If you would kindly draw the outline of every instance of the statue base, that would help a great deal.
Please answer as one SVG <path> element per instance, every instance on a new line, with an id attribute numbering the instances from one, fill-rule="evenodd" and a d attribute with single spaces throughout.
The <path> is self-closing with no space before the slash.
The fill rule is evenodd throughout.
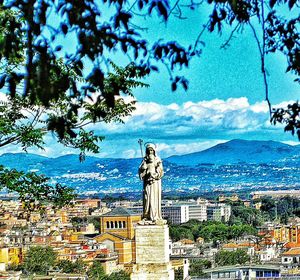
<path id="1" fill-rule="evenodd" d="M 169 229 L 167 225 L 160 225 L 156 224 L 154 225 L 137 225 L 135 229 L 136 251 L 136 264 L 133 265 L 133 271 L 131 275 L 131 280 L 174 280 L 174 272 L 171 265 L 169 257 Z"/>
<path id="2" fill-rule="evenodd" d="M 139 224 L 137 225 L 165 225 L 167 224 L 167 220 L 162 219 L 154 221 L 143 219 L 137 223 Z"/>
<path id="3" fill-rule="evenodd" d="M 163 265 L 157 264 L 138 265 L 138 264 L 133 265 L 133 271 L 131 275 L 131 280 L 174 280 L 174 271 L 172 267 L 171 263 Z"/>

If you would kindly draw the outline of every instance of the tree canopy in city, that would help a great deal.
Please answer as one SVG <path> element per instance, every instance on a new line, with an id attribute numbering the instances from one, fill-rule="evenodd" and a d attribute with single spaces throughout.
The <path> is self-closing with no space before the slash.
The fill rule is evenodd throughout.
<path id="1" fill-rule="evenodd" d="M 235 265 L 240 264 L 238 265 L 244 264 L 250 261 L 250 256 L 246 254 L 248 253 L 246 251 L 239 249 L 235 250 L 237 251 L 229 251 L 221 250 L 215 254 L 215 262 L 218 266 Z"/>
<path id="2" fill-rule="evenodd" d="M 213 241 L 214 242 L 225 242 L 239 238 L 245 235 L 251 235 L 256 234 L 256 229 L 252 226 L 248 224 L 242 224 L 242 223 L 230 225 L 215 221 L 206 221 L 202 222 L 195 220 L 189 220 L 188 222 L 178 225 L 170 225 L 170 236 L 173 241 L 177 241 L 183 239 L 197 240 L 197 238 L 201 237 L 207 242 Z"/>
<path id="3" fill-rule="evenodd" d="M 47 246 L 45 247 L 37 246 L 35 247 L 30 247 L 25 256 L 23 266 L 24 272 L 26 272 L 30 274 L 36 273 L 45 275 L 50 268 L 54 267 L 57 255 L 51 247 Z"/>

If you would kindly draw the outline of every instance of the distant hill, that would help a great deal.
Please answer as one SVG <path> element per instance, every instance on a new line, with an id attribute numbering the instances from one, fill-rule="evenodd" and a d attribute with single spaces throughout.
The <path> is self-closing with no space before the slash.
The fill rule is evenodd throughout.
<path id="1" fill-rule="evenodd" d="M 1 155 L 0 156 L 0 164 L 6 166 L 6 167 L 15 168 L 15 169 L 28 171 L 32 169 L 36 169 L 40 166 L 44 166 L 50 159 L 47 157 L 42 156 L 34 154 L 26 153 L 6 153 Z"/>
<path id="2" fill-rule="evenodd" d="M 274 163 L 274 162 L 281 163 L 288 161 L 300 162 L 300 146 L 293 146 L 274 141 L 260 141 L 238 140 L 233 140 L 217 145 L 203 151 L 177 156 L 172 156 L 164 159 L 164 162 L 178 165 L 195 166 L 202 164 L 215 164 L 219 165 L 245 163 L 249 164 Z M 26 171 L 35 170 L 51 175 L 55 173 L 86 172 L 95 172 L 95 167 L 108 166 L 120 169 L 124 169 L 128 171 L 132 168 L 137 169 L 141 160 L 137 158 L 133 159 L 100 158 L 92 156 L 87 156 L 85 162 L 79 162 L 79 155 L 71 154 L 65 155 L 55 158 L 50 158 L 34 154 L 26 153 L 5 153 L 0 156 L 0 164 L 10 167 Z"/>
<path id="3" fill-rule="evenodd" d="M 269 188 L 287 188 L 300 189 L 300 146 L 292 146 L 272 141 L 255 141 L 233 140 L 200 152 L 166 158 L 163 161 L 164 170 L 163 187 L 164 192 L 173 193 L 177 191 L 179 193 L 206 192 L 228 190 L 242 190 L 247 189 L 252 191 Z M 0 156 L 0 165 L 25 171 L 35 171 L 51 178 L 52 183 L 58 182 L 73 187 L 77 193 L 92 194 L 113 194 L 122 193 L 127 195 L 133 193 L 142 194 L 142 183 L 137 174 L 141 159 L 117 159 L 88 156 L 84 162 L 80 164 L 78 155 L 66 155 L 55 158 L 49 158 L 33 154 L 17 153 L 15 154 L 4 154 Z"/>
<path id="4" fill-rule="evenodd" d="M 34 154 L 26 153 L 7 153 L 0 156 L 0 164 L 10 168 L 15 168 L 19 170 L 28 171 L 38 171 L 45 174 L 49 176 L 54 176 L 63 174 L 68 173 L 77 173 L 81 172 L 85 173 L 92 172 L 98 172 L 100 173 L 108 167 L 125 169 L 129 171 L 133 168 L 137 169 L 142 159 L 130 159 L 100 158 L 92 156 L 87 156 L 84 162 L 79 162 L 79 156 L 74 154 L 70 154 L 61 156 L 56 158 L 50 158 Z"/>
<path id="5" fill-rule="evenodd" d="M 224 164 L 251 163 L 255 164 L 264 163 L 271 163 L 277 161 L 283 162 L 286 161 L 300 161 L 300 146 L 293 146 L 273 141 L 258 141 L 236 140 L 232 140 L 225 143 L 219 144 L 203 151 L 179 156 L 172 156 L 166 159 L 168 161 L 175 164 L 180 165 L 195 166 L 199 164 Z"/>

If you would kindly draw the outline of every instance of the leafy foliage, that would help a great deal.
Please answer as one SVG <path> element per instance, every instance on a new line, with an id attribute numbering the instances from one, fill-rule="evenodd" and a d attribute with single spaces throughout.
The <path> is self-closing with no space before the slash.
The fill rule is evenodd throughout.
<path id="1" fill-rule="evenodd" d="M 87 273 L 89 279 L 98 280 L 130 280 L 130 276 L 124 271 L 120 271 L 111 273 L 110 275 L 106 275 L 104 271 L 103 267 L 99 261 L 95 261 L 88 270 Z"/>
<path id="2" fill-rule="evenodd" d="M 285 124 L 285 131 L 291 132 L 292 135 L 296 134 L 300 142 L 300 106 L 299 102 L 295 102 L 294 104 L 289 104 L 286 109 L 281 108 L 277 109 L 274 109 L 271 121 L 274 125 L 278 122 L 279 123 Z M 299 54 L 299 58 L 300 60 L 300 56 Z"/>
<path id="3" fill-rule="evenodd" d="M 74 262 L 73 262 L 69 260 L 61 260 L 57 262 L 56 266 L 60 269 L 62 273 L 84 273 L 86 269 L 85 265 L 81 259 L 78 259 Z"/>
<path id="4" fill-rule="evenodd" d="M 35 273 L 40 274 L 46 274 L 47 270 L 54 266 L 56 259 L 56 254 L 51 247 L 47 246 L 47 247 L 36 246 L 38 247 L 30 247 L 27 253 L 26 254 L 23 267 L 25 271 L 30 273 L 31 274 Z"/>
<path id="5" fill-rule="evenodd" d="M 226 203 L 230 204 L 231 206 L 231 214 L 230 218 L 229 223 L 233 225 L 235 224 L 239 225 L 240 224 L 245 224 L 250 225 L 256 228 L 256 227 L 261 225 L 264 220 L 264 218 L 259 210 L 255 209 L 256 208 L 248 207 L 244 206 L 243 202 L 235 202 L 227 201 Z"/>
<path id="6" fill-rule="evenodd" d="M 255 234 L 256 233 L 256 229 L 248 224 L 227 226 L 223 224 L 217 224 L 208 226 L 202 228 L 199 234 L 202 237 L 207 241 L 221 242 L 225 242 L 229 240 L 236 239 L 245 235 Z"/>
<path id="7" fill-rule="evenodd" d="M 31 102 L 30 98 L 17 95 L 13 98 L 7 95 L 7 100 L 0 102 L 0 148 L 12 144 L 20 144 L 25 152 L 30 147 L 34 146 L 43 149 L 45 144 L 44 138 L 49 130 L 57 137 L 57 141 L 68 147 L 76 149 L 80 151 L 80 160 L 84 160 L 86 152 L 99 153 L 99 142 L 103 140 L 103 136 L 96 135 L 93 131 L 84 128 L 91 123 L 106 122 L 122 122 L 122 118 L 130 114 L 134 109 L 134 101 L 126 102 L 121 98 L 115 101 L 115 107 L 108 107 L 106 103 L 99 95 L 82 100 L 64 96 L 55 101 L 49 100 L 47 107 L 40 102 L 34 105 Z M 0 167 L 0 187 L 18 193 L 19 197 L 24 203 L 26 209 L 33 210 L 35 205 L 38 209 L 42 204 L 51 203 L 60 207 L 69 202 L 75 197 L 72 189 L 57 184 L 54 186 L 49 185 L 47 178 L 33 173 L 25 173 Z M 131 94 L 132 88 L 146 85 L 134 79 L 133 76 L 138 75 L 133 64 L 131 64 L 124 68 L 120 68 L 113 64 L 116 73 L 111 73 L 105 84 L 106 88 L 111 88 L 112 83 L 119 83 L 123 85 L 127 94 Z M 82 114 L 76 114 L 73 110 L 77 111 L 82 110 Z"/>
<path id="8" fill-rule="evenodd" d="M 261 211 L 271 220 L 277 219 L 281 221 L 282 223 L 286 223 L 288 222 L 288 218 L 298 216 L 296 217 L 300 217 L 299 208 L 300 210 L 300 200 L 297 198 L 289 196 L 284 197 L 277 199 L 276 200 L 270 197 L 267 196 L 257 200 L 261 202 Z"/>
<path id="9" fill-rule="evenodd" d="M 5 87 L 10 96 L 15 97 L 19 86 L 22 90 L 23 96 L 28 97 L 32 104 L 39 102 L 46 107 L 62 98 L 68 91 L 68 96 L 80 99 L 96 92 L 100 93 L 100 98 L 109 108 L 115 106 L 116 98 L 121 92 L 128 94 L 126 89 L 127 85 L 114 77 L 109 77 L 105 68 L 115 53 L 126 56 L 135 61 L 133 75 L 142 77 L 159 70 L 161 65 L 167 66 L 170 73 L 171 85 L 172 90 L 176 90 L 180 84 L 184 89 L 188 89 L 188 82 L 184 76 L 173 75 L 174 71 L 183 67 L 188 67 L 192 58 L 200 56 L 202 46 L 206 45 L 200 40 L 204 30 L 222 32 L 225 27 L 232 27 L 232 34 L 249 26 L 255 31 L 254 36 L 257 40 L 262 62 L 262 71 L 264 75 L 266 87 L 266 98 L 269 103 L 265 64 L 265 55 L 275 52 L 281 52 L 287 59 L 287 70 L 299 77 L 300 71 L 299 17 L 293 17 L 297 1 L 289 0 L 254 1 L 250 0 L 233 1 L 229 0 L 207 0 L 212 12 L 208 16 L 208 22 L 200 32 L 197 40 L 184 47 L 178 42 L 159 39 L 154 43 L 146 41 L 145 28 L 137 25 L 137 16 L 142 15 L 145 20 L 156 15 L 166 24 L 172 16 L 183 18 L 184 9 L 201 9 L 203 1 L 195 2 L 176 1 L 175 4 L 165 0 L 139 0 L 134 2 L 106 0 L 101 2 L 92 0 L 79 0 L 74 3 L 68 0 L 58 1 L 39 1 L 35 0 L 25 1 L 13 0 L 11 1 L 1 1 L 2 8 L 0 16 L 1 27 L 0 46 L 0 59 L 4 69 L 11 69 L 1 73 L 0 86 Z M 53 120 L 52 124 L 57 128 L 69 125 L 61 120 Z M 65 41 L 75 41 L 77 48 L 70 48 L 62 43 L 62 36 Z M 254 30 L 253 22 L 258 23 L 261 30 Z M 285 5 L 291 13 L 282 13 Z M 70 110 L 76 115 L 78 110 L 74 107 Z M 17 67 L 24 61 L 25 68 Z M 229 45 L 230 40 L 224 45 Z M 107 87 L 107 81 L 111 82 Z"/>
<path id="10" fill-rule="evenodd" d="M 37 175 L 36 173 L 32 172 L 27 173 L 18 171 L 14 169 L 9 170 L 0 165 L 0 189 L 7 188 L 8 191 L 18 193 L 20 199 L 23 203 L 23 208 L 30 211 L 37 210 L 43 210 L 44 205 L 48 203 L 52 203 L 54 207 L 62 207 L 75 198 L 75 193 L 74 195 L 73 189 L 57 184 L 53 186 L 48 183 L 48 178 L 41 175 Z"/>
<path id="11" fill-rule="evenodd" d="M 47 107 L 51 99 L 56 101 L 68 91 L 74 97 L 87 95 L 99 91 L 109 107 L 113 107 L 115 97 L 121 93 L 126 85 L 115 83 L 113 87 L 106 88 L 104 67 L 111 53 L 119 51 L 127 55 L 133 56 L 134 61 L 140 61 L 135 65 L 136 72 L 143 76 L 159 69 L 152 62 L 168 63 L 171 68 L 188 66 L 189 60 L 189 51 L 176 42 L 165 42 L 157 41 L 152 46 L 134 29 L 133 8 L 142 12 L 146 10 L 147 16 L 151 16 L 155 9 L 163 21 L 167 21 L 170 7 L 168 1 L 141 1 L 134 7 L 130 8 L 131 4 L 124 1 L 105 1 L 101 3 L 91 0 L 80 0 L 75 3 L 68 1 L 42 1 L 31 0 L 30 4 L 16 1 L 1 2 L 4 13 L 8 10 L 15 10 L 15 17 L 13 24 L 2 24 L 5 28 L 2 49 L 2 58 L 8 60 L 16 54 L 20 54 L 25 49 L 25 72 L 13 70 L 9 73 L 2 73 L 2 77 L 9 89 L 10 95 L 15 96 L 17 86 L 23 82 L 23 94 L 33 102 L 39 101 Z M 76 50 L 64 52 L 66 46 L 61 44 L 61 34 L 66 39 L 75 41 L 77 45 Z M 68 73 L 76 73 L 80 78 L 80 82 L 74 80 Z M 103 11 L 110 12 L 110 19 L 105 18 Z M 91 64 L 91 70 L 84 68 L 85 64 Z M 178 82 L 186 86 L 184 80 L 177 78 Z M 11 46 L 12 39 L 16 39 L 16 44 Z M 58 61 L 64 65 L 59 65 Z"/>
<path id="12" fill-rule="evenodd" d="M 203 270 L 206 269 L 211 268 L 212 264 L 211 261 L 204 259 L 192 259 L 190 260 L 190 264 L 189 275 L 192 276 L 202 276 L 204 275 Z"/>
<path id="13" fill-rule="evenodd" d="M 71 218 L 71 222 L 74 227 L 78 227 L 78 228 L 83 225 L 85 225 L 89 223 L 92 223 L 95 227 L 96 230 L 100 230 L 100 217 L 98 216 L 91 216 L 87 217 L 73 217 Z"/>
<path id="14" fill-rule="evenodd" d="M 191 220 L 186 223 L 179 225 L 170 225 L 170 236 L 173 241 L 177 241 L 181 239 L 187 238 L 188 239 L 195 240 L 199 237 L 204 238 L 206 242 L 210 241 L 217 242 L 225 242 L 229 240 L 236 239 L 244 235 L 251 234 L 256 234 L 256 229 L 250 225 L 246 224 L 239 224 L 229 225 L 219 222 L 200 222 L 195 220 Z"/>
<path id="15" fill-rule="evenodd" d="M 179 280 L 183 279 L 183 268 L 180 267 L 180 268 L 174 270 L 174 280 Z"/>
<path id="16" fill-rule="evenodd" d="M 251 256 L 247 255 L 246 251 L 239 249 L 235 250 L 237 251 L 229 251 L 221 250 L 215 254 L 215 263 L 219 266 L 233 265 L 240 264 L 244 264 L 250 261 L 250 257 Z"/>
<path id="17" fill-rule="evenodd" d="M 108 276 L 108 280 L 130 280 L 130 275 L 124 271 L 122 270 L 118 272 L 114 272 L 112 273 Z"/>
<path id="18" fill-rule="evenodd" d="M 209 1 L 214 7 L 213 11 L 210 17 L 209 28 L 212 32 L 216 26 L 220 33 L 225 24 L 232 25 L 250 24 L 258 19 L 262 29 L 263 34 L 262 41 L 263 47 L 262 51 L 266 53 L 280 52 L 286 56 L 288 65 L 287 70 L 299 76 L 300 74 L 300 64 L 299 59 L 300 49 L 299 45 L 300 39 L 298 29 L 300 21 L 299 17 L 291 18 L 293 17 L 287 18 L 283 15 L 289 15 L 289 13 L 280 13 L 283 9 L 282 5 L 287 5 L 288 10 L 293 14 L 293 12 L 297 7 L 295 0 L 284 0 L 256 1 L 240 0 L 242 1 L 231 1 L 209 0 Z"/>
<path id="19" fill-rule="evenodd" d="M 87 274 L 90 279 L 101 280 L 105 280 L 107 279 L 105 274 L 104 269 L 100 261 L 95 261 L 90 267 L 87 272 Z"/>
<path id="20" fill-rule="evenodd" d="M 59 142 L 66 146 L 77 149 L 83 154 L 87 152 L 99 153 L 99 149 L 98 142 L 102 141 L 104 137 L 96 135 L 92 131 L 84 129 L 88 124 L 100 122 L 122 122 L 122 118 L 127 116 L 135 109 L 134 105 L 135 101 L 125 102 L 123 98 L 119 98 L 114 103 L 113 107 L 108 106 L 103 98 L 98 93 L 93 96 L 82 99 L 63 95 L 55 99 L 49 99 L 46 107 L 40 100 L 33 104 L 29 97 L 17 96 L 13 98 L 8 96 L 7 101 L 0 102 L 0 148 L 9 144 L 20 144 L 25 151 L 30 147 L 35 146 L 42 149 L 44 144 L 44 137 L 47 131 L 51 131 L 56 135 Z M 105 85 L 106 93 L 115 87 L 119 87 L 125 94 L 132 94 L 132 88 L 145 86 L 147 85 L 134 79 L 139 74 L 136 70 L 134 64 L 130 64 L 126 67 L 122 68 L 112 65 L 117 73 L 109 73 L 108 77 L 105 81 Z"/>

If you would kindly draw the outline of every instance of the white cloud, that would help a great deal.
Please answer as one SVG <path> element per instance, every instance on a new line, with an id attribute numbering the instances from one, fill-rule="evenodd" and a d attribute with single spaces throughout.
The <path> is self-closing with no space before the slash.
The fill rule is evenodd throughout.
<path id="1" fill-rule="evenodd" d="M 94 129 L 97 134 L 106 136 L 106 140 L 100 144 L 101 148 L 100 157 L 120 157 L 131 158 L 140 157 L 140 151 L 137 142 L 139 138 L 156 143 L 158 146 L 158 151 L 161 157 L 167 157 L 176 154 L 185 154 L 200 151 L 222 142 L 235 138 L 266 140 L 289 141 L 298 141 L 295 137 L 291 138 L 290 134 L 283 132 L 282 126 L 278 125 L 274 126 L 270 125 L 267 102 L 262 102 L 251 104 L 245 96 L 240 98 L 230 98 L 226 100 L 217 99 L 206 101 L 196 102 L 187 102 L 183 104 L 178 104 L 174 103 L 167 105 L 163 105 L 152 102 L 138 102 L 132 116 L 126 118 L 125 124 L 112 123 L 108 124 L 98 124 L 94 126 L 89 126 L 90 129 Z M 49 134 L 46 138 L 46 147 L 45 151 L 39 151 L 36 149 L 30 149 L 29 152 L 35 152 L 47 156 L 58 156 L 69 153 L 76 153 L 75 150 L 68 149 L 58 144 L 54 138 Z M 16 152 L 21 150 L 16 147 L 10 146 L 1 150 L 1 152 Z M 285 106 L 290 102 L 286 102 L 273 106 L 276 107 Z"/>
<path id="2" fill-rule="evenodd" d="M 270 127 L 269 121 L 268 108 L 266 102 L 256 103 L 253 105 L 249 104 L 248 99 L 244 97 L 239 98 L 230 98 L 226 100 L 215 99 L 210 101 L 204 101 L 196 103 L 188 102 L 181 105 L 176 104 L 162 105 L 153 102 L 147 103 L 140 102 L 136 104 L 137 110 L 133 112 L 132 116 L 128 118 L 125 125 L 121 124 L 110 124 L 100 125 L 99 128 L 104 129 L 109 133 L 129 133 L 133 132 L 143 134 L 153 134 L 177 135 L 192 134 L 199 133 L 200 130 L 222 130 L 223 132 L 227 130 L 234 130 L 245 129 L 248 131 L 255 131 L 266 127 Z"/>
<path id="3" fill-rule="evenodd" d="M 299 140 L 298 142 L 294 141 L 283 141 L 281 142 L 292 146 L 300 145 L 300 144 Z"/>
<path id="4" fill-rule="evenodd" d="M 122 152 L 121 157 L 122 158 L 132 158 L 141 157 L 141 155 L 139 155 L 137 150 L 131 149 L 127 150 L 126 150 Z"/>

